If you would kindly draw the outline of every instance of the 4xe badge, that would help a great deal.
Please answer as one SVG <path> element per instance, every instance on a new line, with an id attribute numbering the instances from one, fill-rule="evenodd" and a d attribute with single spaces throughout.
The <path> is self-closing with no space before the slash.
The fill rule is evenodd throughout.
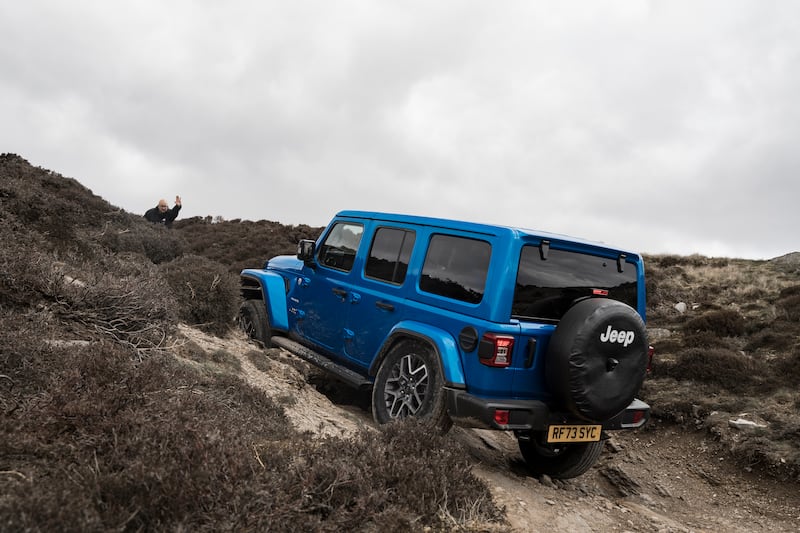
<path id="1" fill-rule="evenodd" d="M 618 330 L 613 329 L 611 325 L 609 325 L 606 331 L 600 335 L 600 341 L 604 343 L 618 343 L 626 347 L 634 341 L 635 337 L 634 331 Z"/>

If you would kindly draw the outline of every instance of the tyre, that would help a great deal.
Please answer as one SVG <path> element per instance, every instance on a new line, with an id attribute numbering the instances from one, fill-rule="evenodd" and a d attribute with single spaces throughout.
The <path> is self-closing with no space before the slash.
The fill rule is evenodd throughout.
<path id="1" fill-rule="evenodd" d="M 271 331 L 264 301 L 252 299 L 248 299 L 241 304 L 238 316 L 238 321 L 240 329 L 250 338 L 260 343 L 264 348 L 271 348 Z"/>
<path id="2" fill-rule="evenodd" d="M 546 356 L 545 371 L 549 389 L 564 408 L 581 419 L 596 422 L 608 421 L 626 408 L 638 393 L 646 374 L 648 345 L 645 326 L 639 314 L 629 306 L 619 301 L 602 298 L 593 298 L 580 301 L 567 311 L 560 321 L 551 338 Z"/>
<path id="3" fill-rule="evenodd" d="M 443 381 L 439 366 L 431 349 L 422 343 L 413 341 L 403 341 L 391 349 L 379 367 L 373 387 L 372 396 L 373 417 L 379 425 L 407 417 L 416 417 L 443 431 L 447 431 L 452 423 L 447 413 L 443 389 Z"/>
<path id="4" fill-rule="evenodd" d="M 562 479 L 574 478 L 581 475 L 587 471 L 595 464 L 601 453 L 604 445 L 603 441 L 586 443 L 565 443 L 547 444 L 544 440 L 544 433 L 537 433 L 528 440 L 518 439 L 519 448 L 529 470 L 534 474 L 538 475 L 545 474 L 553 478 Z"/>

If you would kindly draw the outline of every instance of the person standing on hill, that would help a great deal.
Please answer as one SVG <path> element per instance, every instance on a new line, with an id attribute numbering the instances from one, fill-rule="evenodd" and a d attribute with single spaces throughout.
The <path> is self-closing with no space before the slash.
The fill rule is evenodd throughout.
<path id="1" fill-rule="evenodd" d="M 144 218 L 153 223 L 159 223 L 168 228 L 172 227 L 172 222 L 176 219 L 181 208 L 181 200 L 180 196 L 176 196 L 175 201 L 175 205 L 172 209 L 168 209 L 168 205 L 165 199 L 160 199 L 156 207 L 150 209 L 144 214 Z"/>

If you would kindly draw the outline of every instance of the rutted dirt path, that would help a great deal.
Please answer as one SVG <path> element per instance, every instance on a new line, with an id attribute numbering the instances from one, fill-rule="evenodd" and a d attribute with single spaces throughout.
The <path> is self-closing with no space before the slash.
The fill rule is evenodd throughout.
<path id="1" fill-rule="evenodd" d="M 574 532 L 578 531 L 681 532 L 797 532 L 800 528 L 800 483 L 779 482 L 756 472 L 749 472 L 727 455 L 720 453 L 711 436 L 704 430 L 688 429 L 654 419 L 643 429 L 636 432 L 616 432 L 597 465 L 586 474 L 573 480 L 563 481 L 532 477 L 527 473 L 512 435 L 501 432 L 455 428 L 449 434 L 469 449 L 475 460 L 475 473 L 487 482 L 497 503 L 504 507 L 512 531 Z M 286 408 L 288 417 L 299 429 L 327 435 L 346 436 L 361 427 L 375 427 L 368 407 L 369 397 L 325 379 L 313 369 L 289 363 L 292 356 L 276 350 L 269 353 L 268 362 L 261 370 L 246 356 L 256 348 L 241 338 L 223 340 L 205 335 L 190 328 L 182 328 L 183 335 L 207 350 L 225 350 L 239 358 L 243 373 L 250 382 L 274 397 L 294 397 Z"/>
<path id="2" fill-rule="evenodd" d="M 561 482 L 527 476 L 512 437 L 502 433 L 467 430 L 457 438 L 468 444 L 480 461 L 476 471 L 488 482 L 497 501 L 506 506 L 510 523 L 517 531 L 661 531 L 666 532 L 711 531 L 777 531 L 796 532 L 800 526 L 800 485 L 776 482 L 769 478 L 745 471 L 725 456 L 718 454 L 713 441 L 703 430 L 690 430 L 653 420 L 647 430 L 633 433 L 616 433 L 597 466 L 580 478 Z M 481 444 L 490 451 L 479 451 Z"/>

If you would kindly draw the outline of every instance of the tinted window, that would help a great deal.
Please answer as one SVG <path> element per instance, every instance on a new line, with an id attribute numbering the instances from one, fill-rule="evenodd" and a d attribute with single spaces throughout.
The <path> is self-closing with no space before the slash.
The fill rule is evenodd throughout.
<path id="1" fill-rule="evenodd" d="M 318 259 L 321 264 L 336 269 L 346 271 L 351 271 L 363 232 L 363 228 L 360 224 L 350 223 L 336 223 L 320 247 L 318 255 Z"/>
<path id="2" fill-rule="evenodd" d="M 607 290 L 609 297 L 637 308 L 637 277 L 635 265 L 624 262 L 624 271 L 619 273 L 616 260 L 567 251 L 550 249 L 546 259 L 542 259 L 539 248 L 534 246 L 526 246 L 522 249 L 512 310 L 512 317 L 556 321 L 571 307 L 576 299 L 593 295 L 593 289 Z"/>
<path id="3" fill-rule="evenodd" d="M 419 284 L 421 290 L 435 294 L 471 303 L 477 303 L 481 301 L 484 291 L 491 252 L 491 246 L 488 242 L 466 238 L 446 235 L 434 235 L 431 239 Z"/>
<path id="4" fill-rule="evenodd" d="M 415 233 L 411 231 L 393 228 L 379 228 L 376 233 L 371 246 L 365 269 L 366 276 L 397 284 L 402 284 L 406 275 L 409 261 L 415 240 Z"/>

